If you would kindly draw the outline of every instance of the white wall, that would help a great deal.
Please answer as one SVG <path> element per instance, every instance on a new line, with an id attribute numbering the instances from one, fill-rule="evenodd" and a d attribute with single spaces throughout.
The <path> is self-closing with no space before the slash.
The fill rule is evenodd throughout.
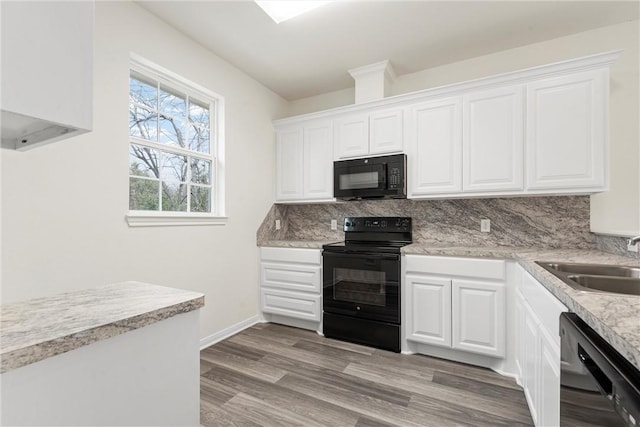
<path id="1" fill-rule="evenodd" d="M 205 337 L 257 314 L 258 277 L 256 231 L 273 202 L 274 150 L 272 119 L 285 111 L 286 102 L 257 82 L 165 24 L 136 5 L 128 2 L 96 2 L 94 70 L 94 132 L 26 152 L 3 151 L 2 160 L 2 298 L 4 303 L 120 281 L 137 280 L 202 292 L 206 295 L 202 311 L 200 336 Z M 124 220 L 128 205 L 128 77 L 129 55 L 132 51 L 224 96 L 226 104 L 227 213 L 229 220 L 227 226 L 208 226 L 129 228 Z"/>
<path id="2" fill-rule="evenodd" d="M 639 20 L 610 26 L 500 52 L 425 70 L 415 73 L 399 76 L 391 87 L 391 96 L 531 67 L 617 49 L 624 49 L 622 56 L 611 68 L 610 125 L 610 192 L 591 196 L 591 228 L 594 232 L 625 235 L 640 235 L 640 171 L 638 167 L 640 156 L 640 134 L 638 125 L 640 88 L 639 61 L 639 43 L 640 37 Z M 341 106 L 354 104 L 353 92 L 347 89 L 291 102 L 287 115 L 291 116 Z"/>

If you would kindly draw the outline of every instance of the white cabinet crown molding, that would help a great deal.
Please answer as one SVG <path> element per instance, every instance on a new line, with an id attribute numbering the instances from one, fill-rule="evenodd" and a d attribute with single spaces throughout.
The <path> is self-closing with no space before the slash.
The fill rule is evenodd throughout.
<path id="1" fill-rule="evenodd" d="M 273 123 L 276 127 L 293 124 L 319 118 L 330 118 L 347 113 L 363 112 L 381 107 L 386 107 L 396 104 L 404 104 L 421 100 L 449 95 L 459 95 L 471 90 L 483 89 L 508 84 L 513 84 L 557 76 L 579 71 L 584 71 L 608 66 L 617 60 L 624 50 L 620 49 L 533 67 L 452 84 L 394 96 L 366 103 L 351 105 L 275 120 Z"/>

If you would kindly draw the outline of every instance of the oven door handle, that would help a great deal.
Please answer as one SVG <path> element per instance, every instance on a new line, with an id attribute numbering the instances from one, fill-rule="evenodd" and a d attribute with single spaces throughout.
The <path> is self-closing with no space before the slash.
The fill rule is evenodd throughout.
<path id="1" fill-rule="evenodd" d="M 335 257 L 344 258 L 344 257 L 351 258 L 367 259 L 386 260 L 398 261 L 400 255 L 394 254 L 368 253 L 347 251 L 343 252 L 327 252 L 323 252 L 323 256 Z"/>

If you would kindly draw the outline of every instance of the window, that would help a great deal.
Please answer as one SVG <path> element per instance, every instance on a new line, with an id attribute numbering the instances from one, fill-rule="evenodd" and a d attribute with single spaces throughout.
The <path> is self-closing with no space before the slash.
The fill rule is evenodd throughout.
<path id="1" fill-rule="evenodd" d="M 223 219 L 222 113 L 223 99 L 209 91 L 178 76 L 140 59 L 133 59 L 129 79 L 129 214 L 127 218 L 130 225 L 208 224 L 221 223 L 212 219 Z"/>

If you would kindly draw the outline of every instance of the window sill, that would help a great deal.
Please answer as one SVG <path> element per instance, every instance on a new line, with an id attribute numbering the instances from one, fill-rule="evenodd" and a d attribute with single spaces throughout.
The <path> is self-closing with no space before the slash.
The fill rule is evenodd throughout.
<path id="1" fill-rule="evenodd" d="M 133 212 L 129 212 L 125 217 L 129 227 L 151 227 L 174 226 L 207 226 L 226 225 L 228 218 L 208 215 L 185 214 L 155 213 L 143 212 L 145 213 Z"/>

